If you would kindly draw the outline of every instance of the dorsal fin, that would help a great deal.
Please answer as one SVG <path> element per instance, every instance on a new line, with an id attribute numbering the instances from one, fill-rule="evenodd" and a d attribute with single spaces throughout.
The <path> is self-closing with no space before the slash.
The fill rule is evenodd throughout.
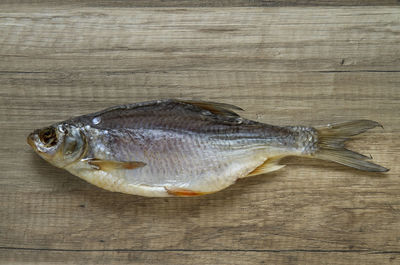
<path id="1" fill-rule="evenodd" d="M 237 106 L 225 103 L 211 102 L 208 101 L 194 100 L 166 99 L 160 100 L 143 102 L 125 105 L 121 105 L 110 107 L 101 111 L 91 114 L 91 116 L 99 116 L 115 111 L 120 111 L 138 109 L 142 107 L 156 106 L 156 105 L 173 103 L 177 104 L 187 104 L 195 106 L 201 109 L 209 111 L 214 114 L 218 115 L 231 116 L 238 117 L 239 115 L 231 110 L 237 110 L 244 111 L 243 109 Z"/>
<path id="2" fill-rule="evenodd" d="M 203 126 L 212 123 L 218 125 L 236 125 L 244 123 L 248 124 L 257 122 L 252 122 L 241 117 L 232 110 L 243 110 L 236 106 L 223 103 L 201 101 L 170 99 L 163 99 L 165 100 L 150 101 L 111 107 L 101 111 L 73 118 L 67 122 L 74 123 L 88 124 L 97 129 L 118 129 L 122 128 L 129 129 L 143 128 L 147 126 L 151 127 L 154 126 L 160 128 L 170 128 L 171 122 L 178 129 L 188 130 L 186 122 L 175 122 L 179 120 L 191 119 L 192 123 L 189 130 L 204 131 L 208 129 Z"/>
<path id="3" fill-rule="evenodd" d="M 243 109 L 237 106 L 229 104 L 205 101 L 185 100 L 175 100 L 175 101 L 193 105 L 205 110 L 207 110 L 214 114 L 218 115 L 233 116 L 237 117 L 240 116 L 231 109 L 243 111 Z"/>

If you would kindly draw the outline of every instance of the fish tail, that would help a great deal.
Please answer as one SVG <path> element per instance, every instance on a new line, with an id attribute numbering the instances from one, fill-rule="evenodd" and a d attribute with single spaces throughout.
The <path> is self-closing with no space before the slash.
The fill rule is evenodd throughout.
<path id="1" fill-rule="evenodd" d="M 372 158 L 347 149 L 345 147 L 345 142 L 353 136 L 360 134 L 368 130 L 379 126 L 383 128 L 384 127 L 377 122 L 369 120 L 356 120 L 354 121 L 330 125 L 324 127 L 316 128 L 317 138 L 315 152 L 309 154 L 313 157 L 320 159 L 332 161 L 354 168 L 365 171 L 378 172 L 386 172 L 390 170 L 386 168 L 368 161 L 367 160 Z"/>

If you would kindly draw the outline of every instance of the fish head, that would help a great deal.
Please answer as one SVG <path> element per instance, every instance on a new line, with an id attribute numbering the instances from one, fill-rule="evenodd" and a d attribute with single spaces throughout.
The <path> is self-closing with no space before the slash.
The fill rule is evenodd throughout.
<path id="1" fill-rule="evenodd" d="M 37 154 L 47 161 L 56 166 L 62 168 L 80 159 L 85 152 L 86 146 L 85 136 L 81 128 L 73 125 L 65 124 L 56 124 L 51 126 L 36 130 L 27 137 L 27 141 Z"/>

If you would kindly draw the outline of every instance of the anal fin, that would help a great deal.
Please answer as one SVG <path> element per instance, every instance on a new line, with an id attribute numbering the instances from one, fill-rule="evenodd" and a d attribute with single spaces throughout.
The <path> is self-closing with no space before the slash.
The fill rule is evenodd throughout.
<path id="1" fill-rule="evenodd" d="M 146 165 L 146 163 L 139 161 L 119 161 L 105 160 L 93 158 L 92 159 L 88 159 L 86 160 L 91 167 L 97 170 L 108 171 L 110 171 L 120 169 L 130 170 L 142 167 Z"/>
<path id="2" fill-rule="evenodd" d="M 286 165 L 283 165 L 279 164 L 279 162 L 282 157 L 280 155 L 279 157 L 275 157 L 269 158 L 262 164 L 256 168 L 245 177 L 247 177 L 259 175 L 278 170 L 284 167 Z"/>

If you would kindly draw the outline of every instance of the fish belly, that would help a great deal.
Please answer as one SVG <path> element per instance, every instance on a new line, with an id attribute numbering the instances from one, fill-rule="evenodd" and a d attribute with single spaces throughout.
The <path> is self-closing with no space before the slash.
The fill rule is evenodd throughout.
<path id="1" fill-rule="evenodd" d="M 112 136 L 107 135 L 113 139 L 98 139 L 102 142 L 92 145 L 93 150 L 92 155 L 102 159 L 122 161 L 139 161 L 147 164 L 143 167 L 130 170 L 120 169 L 107 172 L 99 170 L 93 170 L 81 166 L 80 170 L 74 169 L 70 172 L 100 187 L 110 190 L 133 194 L 148 196 L 168 196 L 170 190 L 188 190 L 204 194 L 218 191 L 231 185 L 239 178 L 246 176 L 267 159 L 267 147 L 258 140 L 244 139 L 227 140 L 222 137 L 213 137 L 202 134 L 180 133 L 167 131 L 147 130 L 140 132 L 136 131 L 128 135 L 118 134 Z M 110 143 L 105 146 L 104 142 Z"/>

